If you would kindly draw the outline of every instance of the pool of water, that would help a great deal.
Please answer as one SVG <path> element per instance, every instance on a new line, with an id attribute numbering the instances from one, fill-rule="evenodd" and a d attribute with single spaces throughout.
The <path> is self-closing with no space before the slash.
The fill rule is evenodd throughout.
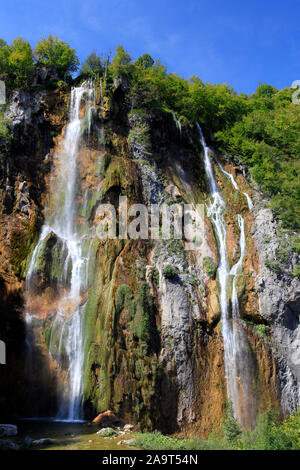
<path id="1" fill-rule="evenodd" d="M 15 422 L 18 428 L 18 435 L 10 439 L 21 445 L 27 435 L 33 440 L 49 438 L 55 442 L 32 448 L 38 450 L 139 450 L 135 447 L 129 446 L 125 444 L 117 445 L 120 441 L 133 438 L 134 433 L 128 433 L 114 437 L 103 437 L 96 434 L 98 428 L 93 426 L 88 426 L 86 422 L 79 422 L 59 421 L 52 419 L 28 419 Z"/>

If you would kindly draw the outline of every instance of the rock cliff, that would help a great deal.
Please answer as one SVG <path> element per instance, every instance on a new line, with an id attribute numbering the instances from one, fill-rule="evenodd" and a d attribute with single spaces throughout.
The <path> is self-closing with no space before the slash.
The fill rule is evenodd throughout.
<path id="1" fill-rule="evenodd" d="M 83 409 L 87 419 L 109 409 L 122 418 L 138 423 L 141 428 L 206 434 L 221 424 L 227 400 L 219 284 L 216 272 L 219 261 L 219 249 L 213 225 L 207 214 L 203 215 L 204 233 L 200 249 L 187 250 L 186 240 L 174 239 L 174 234 L 167 240 L 122 239 L 100 240 L 94 233 L 101 216 L 99 209 L 102 203 L 111 203 L 119 214 L 119 196 L 128 196 L 128 203 L 160 204 L 165 203 L 207 204 L 209 193 L 203 162 L 203 152 L 196 126 L 176 122 L 171 113 L 147 115 L 143 110 L 132 109 L 126 98 L 128 83 L 119 79 L 109 93 L 103 83 L 95 83 L 95 100 L 91 123 L 86 98 L 80 109 L 83 124 L 76 183 L 77 224 L 83 235 L 89 233 L 84 250 L 88 259 L 87 285 L 81 295 L 84 353 L 82 373 Z M 54 157 L 61 147 L 68 117 L 70 90 L 63 86 L 53 91 L 16 92 L 12 95 L 6 115 L 10 123 L 11 142 L 1 146 L 1 166 L 0 285 L 1 293 L 0 338 L 6 342 L 8 362 L 1 381 L 0 410 L 10 415 L 54 414 L 58 404 L 57 390 L 64 386 L 66 363 L 59 367 L 57 357 L 48 358 L 49 338 L 53 338 L 52 321 L 56 302 L 65 286 L 60 283 L 55 260 L 63 251 L 54 235 L 49 235 L 39 261 L 34 294 L 26 294 L 26 273 L 47 211 L 51 210 L 51 173 L 61 171 Z M 227 249 L 230 266 L 234 265 L 240 257 L 238 214 L 242 214 L 245 221 L 246 252 L 237 282 L 241 326 L 247 338 L 254 365 L 249 403 L 255 414 L 271 405 L 286 413 L 299 407 L 300 360 L 299 356 L 300 340 L 299 319 L 300 281 L 290 273 L 300 257 L 293 248 L 294 234 L 282 230 L 256 186 L 246 177 L 242 167 L 234 164 L 216 152 L 211 154 L 217 183 L 226 203 Z M 34 345 L 37 376 L 32 383 L 26 371 L 26 359 L 30 347 L 24 319 L 25 312 L 30 306 L 38 318 L 38 346 Z M 244 192 L 254 200 L 251 211 Z M 177 269 L 170 275 L 165 274 L 170 266 Z M 32 396 L 36 397 L 34 411 L 31 406 Z M 229 175 L 233 177 L 239 189 L 235 189 Z"/>

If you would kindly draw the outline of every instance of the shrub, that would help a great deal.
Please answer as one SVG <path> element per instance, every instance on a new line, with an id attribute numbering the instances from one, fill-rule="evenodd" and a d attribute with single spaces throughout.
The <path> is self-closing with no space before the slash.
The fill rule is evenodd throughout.
<path id="1" fill-rule="evenodd" d="M 280 274 L 281 272 L 280 262 L 278 260 L 274 259 L 266 259 L 265 264 L 265 266 L 277 274 Z"/>
<path id="2" fill-rule="evenodd" d="M 291 272 L 292 277 L 295 277 L 300 278 L 300 265 L 298 264 L 296 264 L 293 268 L 292 274 Z"/>
<path id="3" fill-rule="evenodd" d="M 174 279 L 178 272 L 176 268 L 170 265 L 167 265 L 163 270 L 163 275 L 166 279 L 170 280 Z"/>
<path id="4" fill-rule="evenodd" d="M 241 430 L 235 418 L 234 418 L 232 406 L 231 402 L 228 402 L 226 408 L 226 412 L 225 417 L 223 421 L 223 428 L 224 438 L 229 442 L 237 441 L 236 440 L 241 433 Z"/>
<path id="5" fill-rule="evenodd" d="M 256 332 L 259 337 L 263 338 L 267 336 L 267 326 L 263 324 L 255 324 L 254 327 L 255 332 Z"/>

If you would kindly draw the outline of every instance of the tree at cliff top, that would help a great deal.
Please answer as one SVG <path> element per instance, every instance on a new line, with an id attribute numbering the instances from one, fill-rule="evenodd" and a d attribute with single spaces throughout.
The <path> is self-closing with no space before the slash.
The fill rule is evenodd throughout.
<path id="1" fill-rule="evenodd" d="M 79 60 L 76 55 L 75 50 L 70 47 L 68 43 L 58 39 L 58 36 L 54 37 L 50 35 L 48 38 L 44 38 L 39 41 L 34 52 L 37 62 L 45 65 L 54 67 L 58 73 L 61 78 L 65 78 L 69 74 L 78 70 L 79 64 Z"/>
<path id="2" fill-rule="evenodd" d="M 291 97 L 292 89 L 284 89 L 279 91 L 268 85 L 260 85 L 255 93 L 248 98 L 248 110 L 239 121 L 215 134 L 220 148 L 232 155 L 236 156 L 248 166 L 253 177 L 265 192 L 271 198 L 270 203 L 272 208 L 282 221 L 285 227 L 299 229 L 300 225 L 300 163 L 299 159 L 300 151 L 300 106 L 292 103 Z"/>
<path id="3" fill-rule="evenodd" d="M 87 58 L 85 61 L 82 65 L 82 73 L 84 74 L 101 72 L 103 69 L 103 64 L 100 57 L 94 52 L 92 52 Z"/>
<path id="4" fill-rule="evenodd" d="M 122 75 L 129 75 L 130 73 L 133 69 L 133 64 L 131 64 L 132 58 L 125 50 L 123 46 L 119 45 L 116 49 L 116 54 L 113 59 L 111 67 L 111 70 L 114 77 L 116 77 Z"/>
<path id="5" fill-rule="evenodd" d="M 8 89 L 21 88 L 27 87 L 30 81 L 30 79 L 34 70 L 34 65 L 32 49 L 29 43 L 21 38 L 15 38 L 12 45 L 8 45 L 4 40 L 0 40 L 0 75 L 5 81 Z"/>
<path id="6" fill-rule="evenodd" d="M 284 227 L 300 229 L 300 167 L 299 163 L 300 147 L 300 106 L 291 102 L 292 89 L 279 90 L 267 84 L 260 85 L 255 93 L 250 96 L 243 94 L 238 95 L 228 84 L 219 85 L 204 83 L 196 76 L 187 81 L 175 73 L 167 73 L 167 69 L 158 61 L 154 62 L 148 54 L 141 56 L 135 63 L 131 62 L 130 57 L 120 45 L 111 67 L 112 76 L 125 74 L 129 80 L 129 98 L 132 109 L 146 109 L 148 114 L 169 112 L 176 115 L 180 120 L 192 123 L 198 121 L 207 133 L 214 136 L 220 151 L 243 162 L 250 170 L 251 175 L 270 200 L 270 204 L 275 213 L 283 222 Z"/>

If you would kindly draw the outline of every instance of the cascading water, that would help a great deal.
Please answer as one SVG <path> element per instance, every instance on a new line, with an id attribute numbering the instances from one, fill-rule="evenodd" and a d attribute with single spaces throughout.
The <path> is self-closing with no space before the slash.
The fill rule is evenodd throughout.
<path id="1" fill-rule="evenodd" d="M 223 174 L 225 174 L 229 179 L 231 182 L 234 188 L 239 191 L 240 189 L 234 178 L 232 174 L 228 173 L 222 166 L 218 161 L 217 163 L 218 165 Z M 253 208 L 253 203 L 249 195 L 245 192 L 242 193 L 246 198 L 249 210 L 251 211 Z"/>
<path id="2" fill-rule="evenodd" d="M 84 120 L 87 119 L 88 139 L 90 135 L 91 123 L 91 117 L 95 103 L 93 84 L 89 81 L 78 87 L 72 89 L 70 103 L 69 120 L 62 145 L 62 150 L 55 156 L 54 167 L 51 179 L 49 199 L 45 212 L 45 220 L 38 243 L 34 249 L 27 272 L 26 285 L 28 298 L 34 297 L 36 289 L 36 279 L 40 270 L 39 263 L 44 255 L 47 243 L 52 240 L 57 248 L 51 263 L 56 263 L 56 279 L 60 293 L 58 300 L 54 302 L 55 312 L 51 312 L 51 323 L 48 347 L 51 359 L 56 362 L 58 368 L 63 370 L 63 385 L 58 392 L 58 398 L 59 408 L 57 417 L 61 419 L 76 420 L 81 418 L 83 349 L 81 317 L 84 305 L 83 292 L 87 284 L 87 259 L 83 254 L 83 238 L 78 227 L 77 220 L 78 208 L 77 179 L 78 171 L 77 162 Z M 38 320 L 38 316 L 28 302 L 26 317 L 29 331 L 33 319 Z M 80 113 L 83 96 L 86 102 L 86 117 L 80 119 Z M 29 334 L 28 338 L 32 338 L 34 334 Z"/>
<path id="3" fill-rule="evenodd" d="M 232 404 L 234 414 L 236 418 L 242 425 L 254 427 L 256 415 L 255 400 L 253 390 L 254 366 L 249 343 L 241 322 L 239 311 L 239 304 L 237 290 L 237 278 L 241 271 L 246 248 L 244 220 L 241 215 L 237 215 L 240 232 L 239 246 L 240 250 L 240 257 L 236 264 L 230 269 L 226 244 L 226 224 L 224 216 L 226 210 L 226 206 L 216 182 L 212 164 L 209 154 L 209 149 L 206 144 L 201 128 L 197 122 L 200 139 L 204 153 L 204 164 L 210 191 L 211 201 L 207 207 L 207 214 L 213 224 L 219 245 L 219 265 L 217 269 L 220 292 L 220 301 L 222 320 L 222 330 L 224 345 L 224 356 L 227 390 L 228 397 Z M 235 189 L 239 190 L 239 187 L 231 174 L 227 172 L 218 164 L 221 170 L 231 181 Z M 232 282 L 231 304 L 227 297 Z"/>

